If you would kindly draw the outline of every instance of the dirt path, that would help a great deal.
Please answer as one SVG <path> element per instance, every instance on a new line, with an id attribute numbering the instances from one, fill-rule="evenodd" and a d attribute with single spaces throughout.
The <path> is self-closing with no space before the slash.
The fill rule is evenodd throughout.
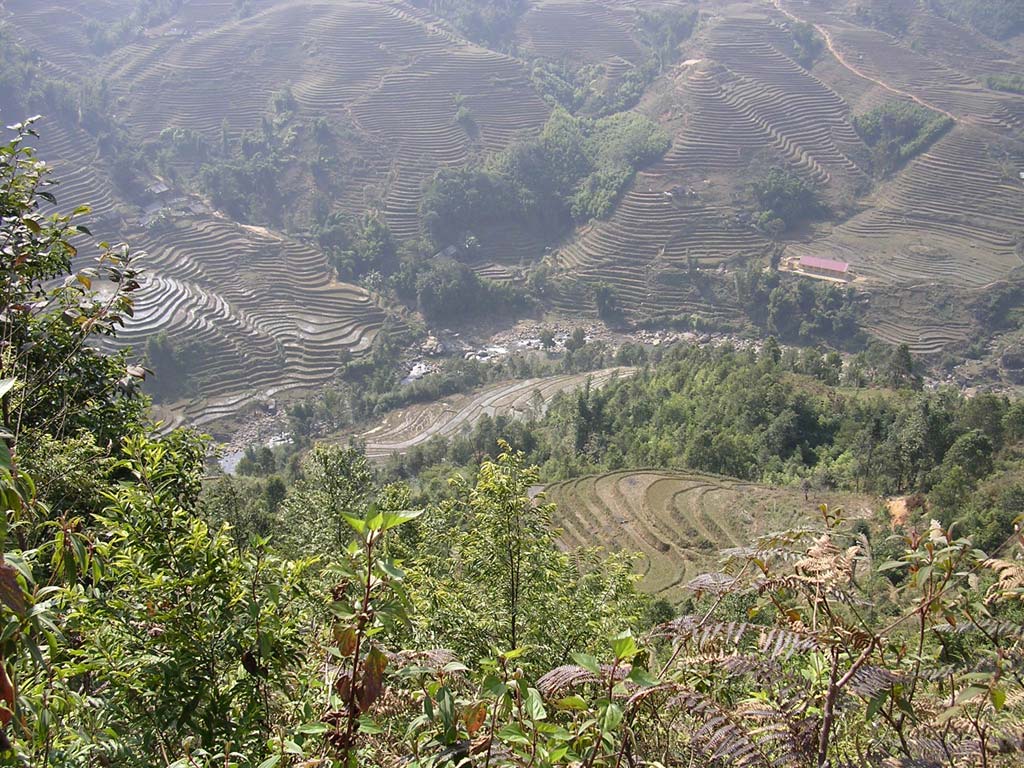
<path id="1" fill-rule="evenodd" d="M 800 23 L 809 23 L 817 33 L 821 35 L 824 40 L 829 51 L 841 65 L 855 75 L 869 81 L 890 92 L 910 99 L 919 105 L 928 109 L 939 113 L 958 123 L 961 119 L 948 111 L 930 103 L 913 94 L 895 87 L 886 82 L 868 75 L 849 62 L 837 48 L 829 31 L 823 27 L 812 22 L 806 22 L 791 12 L 783 8 L 780 0 L 771 0 L 772 5 L 781 13 L 793 22 Z"/>
<path id="2" fill-rule="evenodd" d="M 895 530 L 906 525 L 909 519 L 909 511 L 907 503 L 907 497 L 895 497 L 887 500 L 886 503 L 890 516 L 890 524 L 892 529 Z"/>

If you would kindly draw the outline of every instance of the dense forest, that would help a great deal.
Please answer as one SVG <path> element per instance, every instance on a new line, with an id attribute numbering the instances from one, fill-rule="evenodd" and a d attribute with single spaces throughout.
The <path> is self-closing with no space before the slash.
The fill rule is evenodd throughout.
<path id="1" fill-rule="evenodd" d="M 485 445 L 436 494 L 397 467 L 377 471 L 355 447 L 318 446 L 296 457 L 289 473 L 253 481 L 207 482 L 206 439 L 190 430 L 157 431 L 139 382 L 148 372 L 97 344 L 130 320 L 146 257 L 124 245 L 101 244 L 94 267 L 81 264 L 94 250 L 80 216 L 55 213 L 53 180 L 29 147 L 35 133 L 28 123 L 0 151 L 0 237 L 3 241 L 0 491 L 4 506 L 0 571 L 0 760 L 11 766 L 499 766 L 1018 765 L 1021 747 L 1024 575 L 1019 564 L 1019 451 L 1024 415 L 1019 402 L 924 391 L 906 348 L 852 359 L 766 346 L 760 354 L 678 348 L 645 361 L 642 349 L 621 353 L 644 370 L 632 380 L 562 399 L 540 423 L 494 429 Z M 722 554 L 720 571 L 693 579 L 685 607 L 654 602 L 639 590 L 629 553 L 562 550 L 551 522 L 554 510 L 533 493 L 540 478 L 623 462 L 687 466 L 780 482 L 807 482 L 925 494 L 895 532 L 887 518 L 851 519 L 829 507 L 793 530 L 767 534 Z"/>

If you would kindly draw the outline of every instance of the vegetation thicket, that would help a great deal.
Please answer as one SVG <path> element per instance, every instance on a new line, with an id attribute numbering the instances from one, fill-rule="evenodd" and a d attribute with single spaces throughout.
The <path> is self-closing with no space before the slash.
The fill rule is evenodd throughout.
<path id="1" fill-rule="evenodd" d="M 562 551 L 527 457 L 505 444 L 451 484 L 446 500 L 415 505 L 410 487 L 380 481 L 356 448 L 317 447 L 298 462 L 288 484 L 274 477 L 256 487 L 225 480 L 203 487 L 205 440 L 190 431 L 157 432 L 136 381 L 146 373 L 91 343 L 131 318 L 142 256 L 102 243 L 97 266 L 71 271 L 89 233 L 72 217 L 49 213 L 53 198 L 44 167 L 25 144 L 32 126 L 20 125 L 16 139 L 0 147 L 0 248 L 4 274 L 0 322 L 0 501 L 0 761 L 15 766 L 286 767 L 612 766 L 918 764 L 1008 766 L 1020 763 L 1024 576 L 1018 563 L 1019 533 L 993 540 L 991 556 L 937 520 L 893 540 L 824 506 L 817 523 L 762 537 L 724 553 L 720 571 L 694 578 L 686 614 L 637 592 L 628 555 Z M 639 376 L 635 398 L 620 384 L 572 400 L 581 418 L 568 438 L 584 451 L 612 437 L 603 420 L 632 435 L 686 421 L 700 437 L 686 448 L 742 458 L 742 434 L 753 433 L 771 451 L 813 454 L 846 428 L 857 433 L 858 477 L 867 485 L 881 471 L 905 488 L 943 451 L 941 477 L 983 478 L 1024 435 L 1019 403 L 920 396 L 906 349 L 890 357 L 885 375 L 907 393 L 875 401 L 869 392 L 850 393 L 845 409 L 877 413 L 861 431 L 828 413 L 781 365 L 785 353 L 770 345 L 762 357 L 693 351 L 672 353 L 664 368 Z M 698 399 L 732 430 L 726 455 L 717 451 Z M 837 364 L 805 358 L 820 378 L 838 374 Z M 897 407 L 889 454 L 886 408 Z M 767 418 L 782 403 L 791 414 Z"/>
<path id="2" fill-rule="evenodd" d="M 990 75 L 986 80 L 988 87 L 997 90 L 1020 94 L 1024 94 L 1024 76 L 1016 74 L 1000 74 L 998 75 Z"/>
<path id="3" fill-rule="evenodd" d="M 967 23 L 989 36 L 1000 40 L 1010 38 L 1024 31 L 1024 8 L 1014 0 L 929 0 L 930 4 L 935 10 L 953 20 Z"/>
<path id="4" fill-rule="evenodd" d="M 872 150 L 872 164 L 875 172 L 880 175 L 887 175 L 898 169 L 910 159 L 924 151 L 954 125 L 950 118 L 918 105 L 906 102 L 889 102 L 853 119 L 853 124 L 859 134 Z"/>
<path id="5" fill-rule="evenodd" d="M 521 141 L 479 167 L 441 170 L 427 188 L 422 205 L 423 218 L 435 243 L 445 245 L 464 240 L 468 232 L 490 223 L 514 221 L 537 228 L 551 236 L 561 235 L 574 223 L 607 216 L 636 171 L 657 159 L 669 148 L 669 139 L 657 125 L 638 113 L 623 113 L 595 120 L 575 117 L 563 109 L 556 109 L 536 140 Z"/>

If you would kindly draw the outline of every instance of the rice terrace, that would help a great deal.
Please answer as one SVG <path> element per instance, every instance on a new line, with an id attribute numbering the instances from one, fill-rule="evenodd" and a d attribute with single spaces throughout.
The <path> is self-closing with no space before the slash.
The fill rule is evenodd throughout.
<path id="1" fill-rule="evenodd" d="M 688 594 L 686 583 L 700 574 L 715 570 L 722 549 L 752 546 L 756 539 L 779 531 L 811 525 L 820 515 L 817 507 L 823 503 L 834 509 L 839 508 L 850 518 L 870 518 L 880 502 L 872 496 L 833 492 L 816 492 L 807 499 L 800 489 L 777 488 L 710 475 L 659 470 L 625 470 L 560 482 L 544 488 L 544 501 L 557 504 L 556 525 L 562 530 L 561 541 L 570 548 L 599 545 L 610 549 L 641 553 L 636 570 L 642 575 L 641 588 L 676 604 Z"/>
<path id="2" fill-rule="evenodd" d="M 0 765 L 61 768 L 1021 768 L 1024 751 L 1024 0 L 0 0 L 0 607 Z"/>

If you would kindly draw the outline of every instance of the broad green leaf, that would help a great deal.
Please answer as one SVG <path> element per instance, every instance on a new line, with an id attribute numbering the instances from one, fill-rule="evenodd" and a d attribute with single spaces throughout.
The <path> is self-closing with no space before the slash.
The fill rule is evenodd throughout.
<path id="1" fill-rule="evenodd" d="M 891 570 L 904 567 L 908 565 L 908 563 L 904 561 L 894 561 L 890 560 L 892 561 L 887 561 L 878 566 L 877 570 L 880 572 Z"/>
<path id="2" fill-rule="evenodd" d="M 523 732 L 518 723 L 510 723 L 501 728 L 498 732 L 497 736 L 500 741 L 516 744 L 529 744 L 530 740 Z"/>
<path id="3" fill-rule="evenodd" d="M 597 676 L 601 676 L 601 671 L 600 666 L 596 658 L 587 654 L 577 653 L 572 653 L 571 656 L 574 661 L 581 667 Z"/>
<path id="4" fill-rule="evenodd" d="M 639 651 L 634 638 L 629 630 L 625 630 L 611 639 L 612 648 L 617 660 L 622 661 L 627 661 L 633 658 Z"/>
<path id="5" fill-rule="evenodd" d="M 359 732 L 363 734 L 374 735 L 384 733 L 384 729 L 372 718 L 368 715 L 364 714 L 358 718 L 359 722 Z"/>
<path id="6" fill-rule="evenodd" d="M 957 695 L 956 699 L 956 703 L 961 705 L 975 699 L 988 693 L 988 688 L 977 686 L 968 686 Z"/>
<path id="7" fill-rule="evenodd" d="M 381 570 L 390 577 L 395 580 L 400 581 L 404 580 L 406 573 L 394 565 L 392 561 L 383 559 L 377 562 Z"/>
<path id="8" fill-rule="evenodd" d="M 350 527 L 358 534 L 362 535 L 366 532 L 367 525 L 365 521 L 357 517 L 345 514 L 344 513 L 343 517 Z"/>
<path id="9" fill-rule="evenodd" d="M 386 531 L 417 518 L 423 514 L 424 510 L 405 510 L 396 512 L 388 512 L 383 514 L 383 526 L 382 530 Z"/>
<path id="10" fill-rule="evenodd" d="M 620 724 L 623 718 L 623 713 L 620 707 L 612 701 L 606 707 L 603 713 L 601 721 L 601 730 L 607 733 L 615 730 Z"/>
<path id="11" fill-rule="evenodd" d="M 529 688 L 525 703 L 527 715 L 534 721 L 541 721 L 546 719 L 547 715 L 541 695 L 535 688 Z"/>
<path id="12" fill-rule="evenodd" d="M 890 692 L 886 689 L 876 696 L 872 698 L 865 713 L 865 721 L 870 722 L 878 712 L 888 697 Z"/>
<path id="13" fill-rule="evenodd" d="M 990 692 L 990 698 L 994 708 L 997 712 L 1002 711 L 1005 705 L 1007 694 L 1005 689 L 997 686 L 992 688 Z"/>
<path id="14" fill-rule="evenodd" d="M 577 695 L 573 695 L 554 701 L 555 706 L 561 709 L 576 711 L 585 711 L 588 707 L 587 702 L 581 697 Z"/>

